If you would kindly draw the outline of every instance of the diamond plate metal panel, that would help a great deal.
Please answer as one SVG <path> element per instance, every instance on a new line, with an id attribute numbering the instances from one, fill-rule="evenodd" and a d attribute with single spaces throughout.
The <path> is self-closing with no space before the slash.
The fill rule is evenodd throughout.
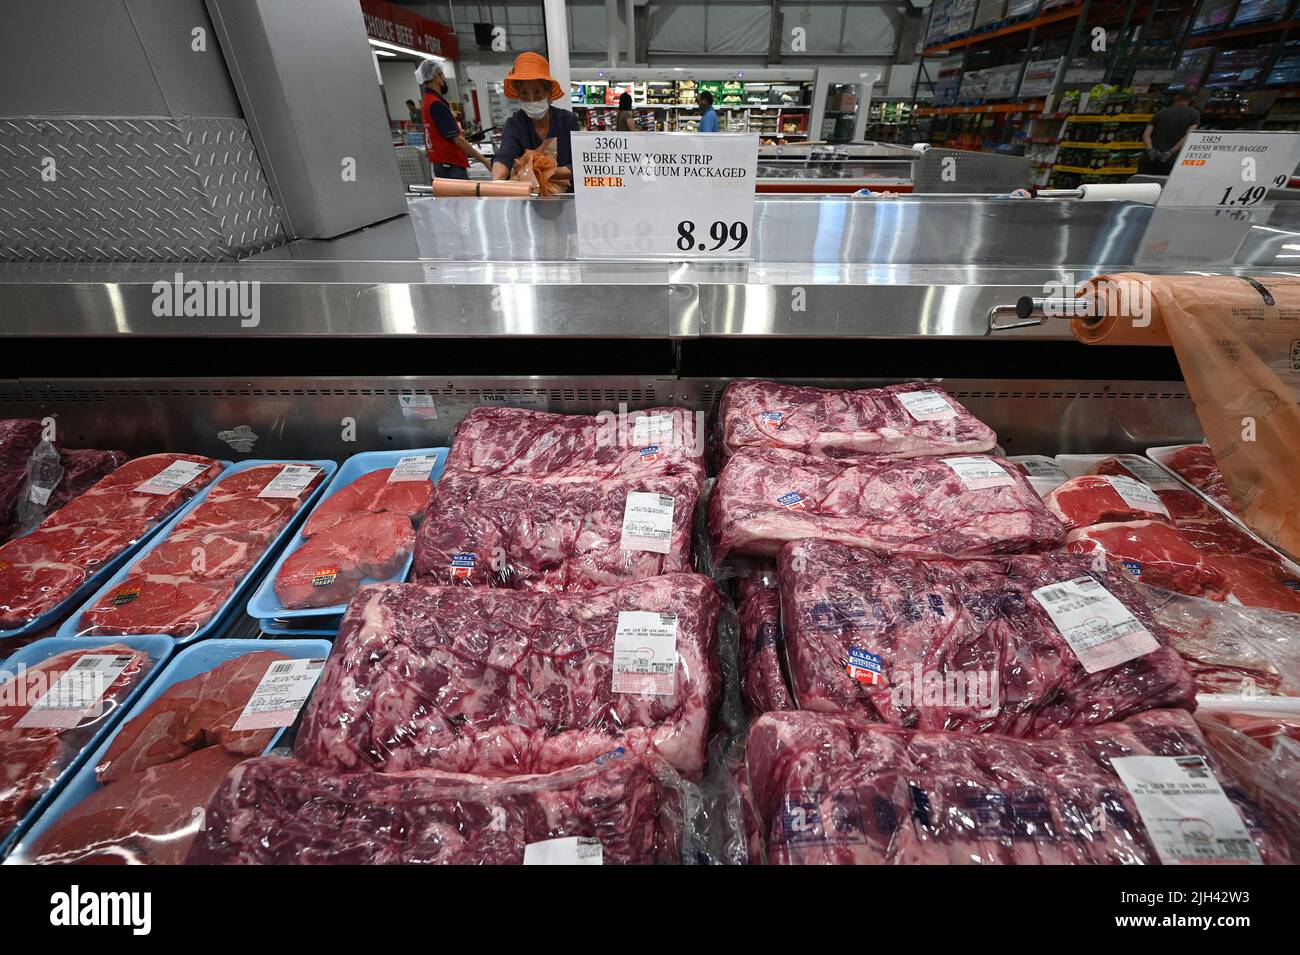
<path id="1" fill-rule="evenodd" d="M 918 194 L 1002 194 L 1027 185 L 1030 180 L 1030 166 L 1027 157 L 937 148 L 930 148 L 913 165 L 913 193 Z"/>
<path id="2" fill-rule="evenodd" d="M 270 192 L 245 122 L 227 118 L 24 118 L 0 118 L 0 259 L 11 261 L 139 262 L 144 261 L 231 261 L 286 242 L 280 211 Z"/>

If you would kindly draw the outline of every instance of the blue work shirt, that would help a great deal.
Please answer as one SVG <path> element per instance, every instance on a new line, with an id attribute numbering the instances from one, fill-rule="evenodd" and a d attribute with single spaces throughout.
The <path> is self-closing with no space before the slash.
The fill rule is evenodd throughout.
<path id="1" fill-rule="evenodd" d="M 714 108 L 708 107 L 701 115 L 699 127 L 699 132 L 703 133 L 712 132 L 720 132 L 720 127 L 718 117 Z"/>

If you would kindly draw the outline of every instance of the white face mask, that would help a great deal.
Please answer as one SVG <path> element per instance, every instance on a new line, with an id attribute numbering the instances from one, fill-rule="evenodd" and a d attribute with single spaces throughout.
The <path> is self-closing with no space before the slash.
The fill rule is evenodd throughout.
<path id="1" fill-rule="evenodd" d="M 526 115 L 533 119 L 539 119 L 546 115 L 549 109 L 549 103 L 545 101 L 539 101 L 535 102 L 522 102 L 521 106 Z"/>

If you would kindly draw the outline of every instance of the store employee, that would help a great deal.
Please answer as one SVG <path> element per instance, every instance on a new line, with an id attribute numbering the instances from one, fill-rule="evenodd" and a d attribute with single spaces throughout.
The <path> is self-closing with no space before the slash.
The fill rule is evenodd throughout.
<path id="1" fill-rule="evenodd" d="M 426 139 L 426 150 L 435 178 L 468 179 L 469 158 L 472 157 L 490 170 L 492 166 L 464 136 L 445 98 L 449 87 L 442 67 L 436 60 L 426 59 L 417 67 L 415 74 L 422 91 L 422 114 Z"/>
<path id="2" fill-rule="evenodd" d="M 697 104 L 702 111 L 699 124 L 699 133 L 715 133 L 720 131 L 720 126 L 717 114 L 713 107 L 713 94 L 708 91 L 702 91 L 697 98 Z"/>
<path id="3" fill-rule="evenodd" d="M 555 138 L 557 168 L 551 180 L 572 189 L 572 147 L 570 134 L 578 129 L 578 120 L 572 112 L 551 106 L 552 101 L 563 98 L 566 94 L 557 81 L 550 76 L 548 60 L 535 52 L 520 53 L 504 82 L 504 92 L 507 98 L 520 101 L 522 108 L 511 116 L 504 126 L 500 147 L 497 151 L 491 168 L 494 180 L 509 180 L 516 159 L 527 149 L 538 149 L 548 139 Z"/>

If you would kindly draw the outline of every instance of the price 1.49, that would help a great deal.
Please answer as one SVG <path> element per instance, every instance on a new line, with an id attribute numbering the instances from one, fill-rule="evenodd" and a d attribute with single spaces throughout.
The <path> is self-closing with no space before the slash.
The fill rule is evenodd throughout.
<path id="1" fill-rule="evenodd" d="M 728 251 L 740 250 L 749 237 L 749 229 L 746 223 L 740 221 L 729 223 L 718 221 L 713 222 L 709 228 L 709 237 L 714 244 L 710 247 L 706 241 L 698 241 L 695 235 L 696 224 L 690 220 L 683 220 L 677 224 L 678 233 L 677 248 L 684 252 L 693 250 L 701 252 L 720 250 L 728 241 L 735 242 Z"/>
<path id="2" fill-rule="evenodd" d="M 1234 187 L 1226 187 L 1217 205 L 1253 206 L 1263 201 L 1267 194 L 1268 188 L 1262 184 L 1242 189 L 1239 193 L 1234 195 Z M 1288 176 L 1283 175 L 1275 178 L 1273 184 L 1273 188 L 1281 188 L 1287 184 Z"/>

